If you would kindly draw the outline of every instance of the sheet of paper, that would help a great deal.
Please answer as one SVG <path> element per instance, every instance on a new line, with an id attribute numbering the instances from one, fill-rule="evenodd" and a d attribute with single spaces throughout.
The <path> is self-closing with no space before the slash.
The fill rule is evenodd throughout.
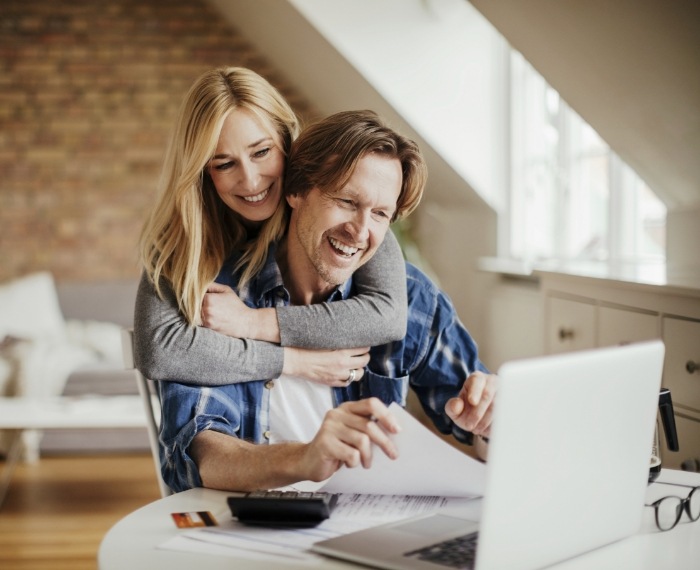
<path id="1" fill-rule="evenodd" d="M 662 468 L 660 475 L 657 480 L 657 483 L 664 483 L 678 485 L 687 485 L 691 487 L 700 485 L 700 474 L 693 472 Z"/>
<path id="2" fill-rule="evenodd" d="M 462 513 L 468 512 L 471 504 L 479 502 L 461 498 L 385 495 L 368 495 L 349 494 L 341 495 L 331 517 L 315 528 L 280 530 L 242 525 L 233 519 L 222 521 L 218 527 L 205 527 L 184 531 L 159 546 L 163 549 L 214 554 L 274 562 L 284 558 L 285 563 L 294 563 L 308 567 L 318 564 L 323 559 L 308 550 L 315 542 L 384 523 L 439 510 L 456 511 Z"/>
<path id="3" fill-rule="evenodd" d="M 294 562 L 303 567 L 314 567 L 324 560 L 308 550 L 312 544 L 321 540 L 385 523 L 439 510 L 472 520 L 478 520 L 481 500 L 468 498 L 483 495 L 485 465 L 462 453 L 435 435 L 396 404 L 390 408 L 403 428 L 399 434 L 392 436 L 399 450 L 399 458 L 393 462 L 378 450 L 374 455 L 371 469 L 342 469 L 324 483 L 300 482 L 292 487 L 299 490 L 322 490 L 341 494 L 331 518 L 313 529 L 277 530 L 243 525 L 232 519 L 222 521 L 218 527 L 209 527 L 186 530 L 162 544 L 160 548 L 193 552 L 210 553 L 274 562 L 284 558 L 286 563 Z"/>
<path id="4" fill-rule="evenodd" d="M 322 491 L 337 493 L 355 493 L 470 497 L 483 495 L 486 465 L 466 455 L 438 437 L 397 404 L 392 404 L 390 408 L 402 428 L 400 433 L 391 436 L 399 451 L 399 459 L 391 460 L 376 447 L 373 456 L 371 468 L 341 468 L 321 487 Z"/>

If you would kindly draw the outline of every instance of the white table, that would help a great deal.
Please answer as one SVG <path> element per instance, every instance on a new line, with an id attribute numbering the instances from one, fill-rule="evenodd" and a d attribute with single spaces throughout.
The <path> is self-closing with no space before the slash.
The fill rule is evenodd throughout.
<path id="1" fill-rule="evenodd" d="M 20 434 L 25 430 L 70 429 L 98 429 L 146 427 L 146 417 L 141 396 L 89 396 L 87 397 L 56 397 L 50 398 L 4 397 L 0 398 L 0 429 L 11 431 L 13 439 L 0 478 L 0 508 L 1 508 L 20 454 L 21 442 Z"/>
<path id="2" fill-rule="evenodd" d="M 158 500 L 132 513 L 113 526 L 104 538 L 99 549 L 98 561 L 100 570 L 150 570 L 154 568 L 166 568 L 174 570 L 205 567 L 209 570 L 238 569 L 270 569 L 270 562 L 223 556 L 164 550 L 156 548 L 179 532 L 169 515 L 174 512 L 210 511 L 218 521 L 230 516 L 225 500 L 229 493 L 204 489 L 194 489 Z M 697 570 L 700 566 L 700 521 L 690 523 L 685 514 L 677 527 L 664 533 L 656 531 L 653 520 L 653 509 L 646 508 L 644 524 L 639 534 L 551 567 L 560 570 L 618 570 L 632 568 L 636 570 Z M 686 496 L 690 489 L 656 483 L 648 488 L 648 500 L 671 494 Z M 327 558 L 322 568 L 350 568 L 356 566 Z M 681 474 L 693 485 L 700 485 L 700 474 Z M 664 470 L 662 478 L 677 475 Z"/>

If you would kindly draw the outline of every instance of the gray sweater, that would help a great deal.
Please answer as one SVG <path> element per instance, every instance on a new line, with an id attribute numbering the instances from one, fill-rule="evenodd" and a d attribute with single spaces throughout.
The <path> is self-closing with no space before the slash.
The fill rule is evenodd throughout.
<path id="1" fill-rule="evenodd" d="M 137 294 L 134 319 L 134 356 L 136 365 L 146 378 L 212 386 L 253 380 L 278 377 L 283 370 L 283 346 L 332 349 L 379 345 L 402 338 L 406 331 L 407 310 L 405 265 L 399 244 L 390 230 L 373 258 L 356 272 L 354 278 L 357 295 L 348 300 L 304 306 L 292 306 L 276 308 L 282 345 L 256 340 L 232 338 L 204 327 L 191 327 L 181 314 L 172 288 L 164 280 L 160 284 L 165 298 L 160 298 L 146 275 L 142 275 Z"/>

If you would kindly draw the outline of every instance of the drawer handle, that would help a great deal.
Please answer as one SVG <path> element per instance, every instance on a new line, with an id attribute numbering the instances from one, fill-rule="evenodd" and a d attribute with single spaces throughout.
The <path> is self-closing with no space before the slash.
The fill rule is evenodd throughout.
<path id="1" fill-rule="evenodd" d="M 700 363 L 695 362 L 691 360 L 689 360 L 686 364 L 686 368 L 687 372 L 691 374 L 700 371 Z"/>
<path id="2" fill-rule="evenodd" d="M 559 329 L 558 334 L 560 340 L 563 341 L 568 339 L 572 339 L 574 336 L 574 330 L 570 328 L 565 328 L 563 327 Z"/>

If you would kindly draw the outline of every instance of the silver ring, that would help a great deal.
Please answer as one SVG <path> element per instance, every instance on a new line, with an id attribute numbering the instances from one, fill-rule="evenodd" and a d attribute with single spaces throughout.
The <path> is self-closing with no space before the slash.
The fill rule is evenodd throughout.
<path id="1" fill-rule="evenodd" d="M 349 384 L 355 381 L 356 375 L 356 370 L 351 368 L 348 379 L 346 380 L 346 384 Z"/>

